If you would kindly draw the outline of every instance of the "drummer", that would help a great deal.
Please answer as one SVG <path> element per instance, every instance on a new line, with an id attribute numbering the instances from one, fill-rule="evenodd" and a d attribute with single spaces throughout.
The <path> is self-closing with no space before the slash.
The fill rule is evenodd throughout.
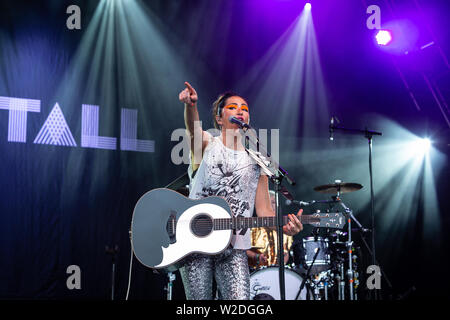
<path id="1" fill-rule="evenodd" d="M 270 266 L 277 265 L 278 249 L 278 239 L 276 230 L 273 228 L 262 227 L 260 228 L 253 228 L 251 236 L 252 248 L 247 251 L 248 263 L 251 268 L 258 268 L 264 266 Z M 284 249 L 284 263 L 286 264 L 289 260 L 289 251 L 293 241 L 293 237 L 291 236 L 283 235 Z M 269 190 L 270 199 L 273 211 L 276 211 L 275 194 L 274 190 Z"/>

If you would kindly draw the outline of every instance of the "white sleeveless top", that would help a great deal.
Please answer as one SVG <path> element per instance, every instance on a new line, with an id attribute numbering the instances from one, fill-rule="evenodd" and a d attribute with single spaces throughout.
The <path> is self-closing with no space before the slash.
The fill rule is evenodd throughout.
<path id="1" fill-rule="evenodd" d="M 249 156 L 245 150 L 239 151 L 225 147 L 220 137 L 213 137 L 206 132 L 209 136 L 209 143 L 205 149 L 202 160 L 193 180 L 192 177 L 192 163 L 189 167 L 190 185 L 190 191 L 189 198 L 196 199 L 200 199 L 209 196 L 221 196 L 227 201 L 234 217 L 251 217 L 253 213 L 257 186 L 261 171 L 259 165 Z M 251 229 L 234 230 L 231 242 L 232 246 L 236 249 L 249 249 L 251 246 Z"/>

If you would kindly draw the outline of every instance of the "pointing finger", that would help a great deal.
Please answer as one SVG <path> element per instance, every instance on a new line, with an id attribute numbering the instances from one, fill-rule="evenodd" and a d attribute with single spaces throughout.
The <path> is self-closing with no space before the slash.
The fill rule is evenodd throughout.
<path id="1" fill-rule="evenodd" d="M 194 94 L 195 92 L 194 88 L 187 82 L 184 83 L 187 88 L 188 89 L 190 94 Z"/>

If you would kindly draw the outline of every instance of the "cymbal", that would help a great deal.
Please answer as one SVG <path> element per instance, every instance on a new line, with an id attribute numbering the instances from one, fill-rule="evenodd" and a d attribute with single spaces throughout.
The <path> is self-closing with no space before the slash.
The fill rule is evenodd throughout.
<path id="1" fill-rule="evenodd" d="M 337 194 L 339 192 L 340 194 L 352 192 L 357 191 L 363 188 L 364 187 L 360 184 L 356 183 L 348 183 L 343 182 L 339 183 L 336 183 L 318 186 L 315 187 L 314 190 L 321 193 L 333 194 Z"/>

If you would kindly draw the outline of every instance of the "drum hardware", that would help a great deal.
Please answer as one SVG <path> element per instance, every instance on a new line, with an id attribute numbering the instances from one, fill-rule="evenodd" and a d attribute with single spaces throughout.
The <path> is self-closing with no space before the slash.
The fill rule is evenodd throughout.
<path id="1" fill-rule="evenodd" d="M 173 285 L 173 281 L 175 281 L 176 277 L 176 275 L 172 272 L 168 272 L 167 276 L 168 278 L 168 282 L 166 287 L 164 288 L 167 292 L 167 300 L 172 300 Z"/>
<path id="2" fill-rule="evenodd" d="M 343 207 L 348 218 L 348 240 L 346 243 L 346 247 L 348 250 L 348 260 L 349 268 L 347 272 L 347 275 L 349 283 L 350 300 L 354 300 L 357 299 L 356 289 L 358 288 L 359 284 L 358 278 L 359 274 L 354 270 L 354 265 L 356 265 L 356 254 L 353 254 L 354 250 L 353 249 L 352 232 L 359 231 L 361 234 L 361 238 L 370 254 L 371 254 L 373 259 L 373 253 L 371 250 L 364 237 L 364 233 L 368 233 L 372 231 L 372 230 L 364 228 L 361 224 L 356 218 L 353 214 L 353 211 L 346 206 L 343 201 L 336 197 L 339 201 L 339 204 Z M 351 228 L 352 221 L 356 223 L 357 226 L 357 230 Z M 387 281 L 389 286 L 391 286 L 389 280 L 385 277 Z M 383 276 L 385 276 L 384 272 L 382 271 Z M 377 261 L 377 265 L 379 265 Z"/>
<path id="3" fill-rule="evenodd" d="M 359 232 L 361 236 L 360 238 L 368 252 L 372 257 L 372 261 L 374 261 L 375 265 L 379 266 L 383 277 L 386 281 L 388 287 L 392 289 L 392 286 L 390 281 L 380 264 L 376 259 L 374 256 L 372 249 L 367 242 L 365 238 L 365 234 L 370 233 L 372 233 L 372 231 L 373 230 L 364 228 L 358 220 L 354 216 L 351 210 L 346 207 L 344 203 L 339 199 L 338 199 L 341 206 L 348 211 L 351 220 L 352 220 L 356 223 L 357 227 L 358 228 L 353 228 L 346 233 L 353 232 Z M 343 231 L 336 230 L 336 234 Z M 358 281 L 356 287 L 358 286 L 360 280 L 356 280 L 354 281 Z"/>
<path id="4" fill-rule="evenodd" d="M 307 280 L 309 279 L 311 270 L 313 266 L 320 251 L 320 248 L 317 248 L 311 264 L 308 268 L 307 271 L 305 278 L 304 278 L 299 290 L 296 296 L 296 300 L 302 291 L 305 285 Z M 307 300 L 309 300 L 309 290 L 307 293 Z"/>
<path id="5" fill-rule="evenodd" d="M 334 230 L 327 229 L 326 235 L 320 235 L 319 231 L 323 232 L 323 229 L 313 229 L 311 237 L 302 239 L 302 247 L 301 249 L 298 241 L 293 244 L 292 248 L 294 259 L 294 266 L 307 269 L 311 273 L 306 275 L 304 281 L 313 291 L 315 299 L 329 299 L 329 289 L 335 287 L 336 289 L 334 297 L 340 300 L 354 300 L 358 298 L 356 291 L 359 285 L 359 275 L 356 269 L 357 265 L 357 255 L 353 248 L 354 243 L 352 237 L 352 232 L 360 231 L 362 234 L 372 231 L 364 228 L 355 217 L 351 209 L 340 198 L 340 194 L 352 192 L 362 189 L 362 185 L 355 183 L 343 183 L 337 179 L 334 184 L 321 186 L 314 188 L 317 192 L 326 193 L 335 193 L 331 200 L 313 200 L 308 202 L 311 204 L 330 204 L 330 211 L 336 203 L 343 209 L 348 227 L 346 231 Z M 356 224 L 357 228 L 352 228 L 352 221 Z M 312 263 L 313 256 L 316 258 Z"/>
<path id="6" fill-rule="evenodd" d="M 328 300 L 328 280 L 325 280 L 324 285 L 324 296 L 325 300 Z"/>
<path id="7" fill-rule="evenodd" d="M 353 215 L 351 210 L 341 201 L 340 204 L 344 209 L 347 217 L 348 227 L 348 239 L 346 243 L 346 247 L 348 251 L 348 265 L 347 276 L 349 287 L 349 298 L 350 300 L 354 300 L 354 292 L 353 281 L 354 273 L 353 269 L 352 248 L 353 244 L 352 237 L 352 230 L 351 226 Z"/>
<path id="8" fill-rule="evenodd" d="M 342 200 L 339 197 L 339 190 L 337 195 L 332 198 L 339 204 L 344 210 L 347 221 L 348 228 L 347 233 L 347 240 L 344 244 L 347 252 L 347 256 L 348 268 L 346 274 L 348 283 L 349 295 L 349 300 L 355 300 L 355 293 L 354 282 L 355 272 L 353 268 L 353 253 L 352 246 L 353 248 L 352 231 L 352 221 L 355 221 L 357 223 L 358 227 L 362 228 L 362 226 L 357 220 L 354 216 L 352 210 L 344 204 Z M 342 261 L 340 264 L 340 282 L 339 295 L 342 300 L 346 299 L 345 298 L 345 280 L 344 267 Z"/>
<path id="9" fill-rule="evenodd" d="M 337 194 L 338 196 L 341 194 L 357 191 L 363 188 L 364 187 L 360 184 L 356 183 L 345 183 L 340 181 L 342 180 L 336 180 L 335 183 L 331 184 L 323 185 L 314 187 L 314 190 L 321 193 L 330 194 Z"/>
<path id="10" fill-rule="evenodd" d="M 344 264 L 342 263 L 340 263 L 339 267 L 339 271 L 337 279 L 339 282 L 339 291 L 338 300 L 345 300 L 345 281 L 344 268 Z"/>
<path id="11" fill-rule="evenodd" d="M 339 285 L 338 296 L 339 300 L 345 300 L 345 279 L 346 277 L 348 282 L 349 300 L 355 300 L 355 278 L 357 281 L 357 274 L 354 269 L 354 262 L 353 258 L 354 256 L 352 248 L 353 247 L 352 232 L 352 222 L 353 220 L 362 232 L 367 232 L 368 229 L 363 228 L 359 221 L 355 218 L 351 209 L 347 207 L 340 197 L 341 194 L 353 192 L 363 188 L 362 184 L 354 183 L 345 183 L 340 180 L 335 180 L 335 183 L 315 187 L 314 190 L 321 193 L 331 194 L 335 194 L 332 198 L 332 202 L 340 205 L 344 209 L 344 213 L 347 220 L 348 229 L 346 233 L 347 238 L 345 242 L 335 242 L 334 245 L 340 244 L 344 247 L 346 252 L 348 268 L 346 274 L 344 270 L 344 261 L 339 261 L 337 266 L 339 271 L 336 276 L 336 281 Z M 336 239 L 343 235 L 343 232 L 335 231 Z"/>
<path id="12" fill-rule="evenodd" d="M 333 285 L 332 275 L 332 271 L 331 270 L 327 270 L 313 277 L 310 282 L 310 287 L 314 288 L 315 300 L 320 300 L 322 299 L 321 292 L 319 291 L 323 290 L 323 299 L 325 300 L 329 300 L 329 298 L 328 289 L 332 287 Z"/>

